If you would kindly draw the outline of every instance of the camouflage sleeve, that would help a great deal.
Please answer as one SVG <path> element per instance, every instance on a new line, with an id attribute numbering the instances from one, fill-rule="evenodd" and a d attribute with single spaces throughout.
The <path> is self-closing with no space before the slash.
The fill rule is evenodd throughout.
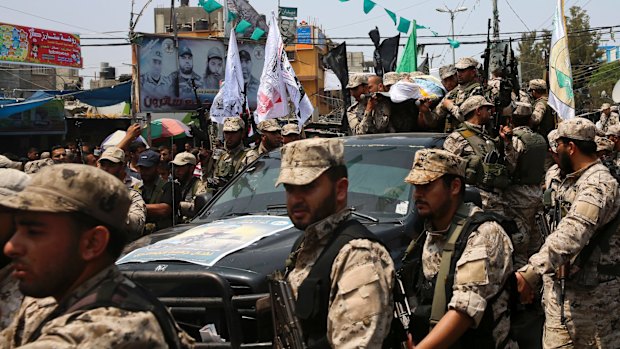
<path id="1" fill-rule="evenodd" d="M 380 348 L 383 341 L 389 331 L 393 313 L 391 291 L 394 279 L 394 267 L 393 262 L 389 254 L 381 244 L 363 239 L 358 239 L 350 242 L 342 248 L 334 261 L 331 272 L 332 288 L 331 301 L 328 312 L 327 336 L 332 348 Z"/>
<path id="2" fill-rule="evenodd" d="M 107 307 L 94 309 L 80 314 L 72 313 L 51 320 L 42 328 L 41 336 L 34 342 L 19 347 L 24 349 L 53 348 L 74 348 L 78 347 L 93 348 L 168 348 L 161 329 L 155 316 L 149 312 L 135 312 L 127 311 L 116 308 Z"/>
<path id="3" fill-rule="evenodd" d="M 542 102 L 539 102 L 535 103 L 533 112 L 531 118 L 533 126 L 538 126 L 542 120 L 545 114 L 547 106 Z"/>
<path id="4" fill-rule="evenodd" d="M 474 320 L 474 328 L 479 325 L 487 306 L 487 301 L 503 290 L 503 285 L 513 270 L 512 257 L 513 248 L 510 239 L 500 225 L 495 222 L 486 222 L 481 225 L 470 236 L 461 258 L 457 262 L 453 290 L 453 295 L 448 305 L 448 309 L 453 309 L 466 314 Z"/>
<path id="5" fill-rule="evenodd" d="M 615 203 L 615 198 L 618 194 L 618 185 L 608 171 L 599 170 L 591 174 L 585 173 L 588 177 L 578 181 L 576 191 L 576 196 L 567 214 L 562 219 L 555 230 L 548 236 L 539 252 L 531 256 L 528 264 L 520 270 L 530 285 L 538 285 L 541 275 L 553 273 L 562 265 L 576 256 L 588 243 L 595 232 L 612 219 L 619 209 Z"/>
<path id="6" fill-rule="evenodd" d="M 243 171 L 244 168 L 251 163 L 257 159 L 258 159 L 259 155 L 259 154 L 256 150 L 252 149 L 246 153 L 244 157 L 241 161 L 241 166 L 239 166 L 238 171 L 239 172 Z"/>
<path id="7" fill-rule="evenodd" d="M 524 153 L 525 149 L 523 142 L 516 136 L 512 136 L 511 141 L 507 143 L 505 150 L 505 154 L 506 164 L 510 173 L 514 173 L 516 169 L 518 163 L 519 157 Z"/>
<path id="8" fill-rule="evenodd" d="M 127 218 L 127 227 L 129 234 L 129 241 L 133 241 L 142 236 L 146 220 L 146 205 L 140 193 L 134 189 L 130 189 L 129 191 L 131 202 Z"/>
<path id="9" fill-rule="evenodd" d="M 460 157 L 463 153 L 465 148 L 468 144 L 467 140 L 458 132 L 453 132 L 447 136 L 444 142 L 443 146 L 444 150 L 448 151 Z"/>

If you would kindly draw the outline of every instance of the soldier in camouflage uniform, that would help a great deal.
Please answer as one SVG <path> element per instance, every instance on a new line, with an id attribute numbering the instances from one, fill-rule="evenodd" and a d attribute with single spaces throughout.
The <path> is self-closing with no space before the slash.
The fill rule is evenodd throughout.
<path id="1" fill-rule="evenodd" d="M 19 290 L 17 280 L 11 277 L 12 266 L 10 264 L 10 260 L 0 253 L 0 331 L 9 326 L 20 307 L 23 299 L 23 296 Z M 27 186 L 30 181 L 30 177 L 23 172 L 13 169 L 0 169 L 0 201 L 21 191 Z M 10 239 L 14 231 L 13 217 L 12 212 L 0 207 L 0 246 L 4 246 L 6 242 Z"/>
<path id="2" fill-rule="evenodd" d="M 281 131 L 282 141 L 283 145 L 291 142 L 294 141 L 302 139 L 302 137 L 301 133 L 297 124 L 291 123 L 292 124 L 287 124 L 283 126 Z"/>
<path id="3" fill-rule="evenodd" d="M 288 214 L 296 228 L 304 231 L 302 240 L 287 262 L 287 276 L 296 304 L 296 311 L 308 347 L 325 348 L 379 348 L 388 333 L 393 316 L 391 290 L 394 277 L 394 266 L 390 255 L 380 242 L 363 226 L 351 217 L 351 209 L 347 208 L 348 178 L 343 156 L 344 148 L 342 140 L 333 138 L 313 138 L 290 143 L 282 148 L 281 170 L 276 185 L 284 184 L 286 190 Z M 335 257 L 332 262 L 323 259 L 324 255 Z"/>
<path id="4" fill-rule="evenodd" d="M 227 117 L 224 122 L 223 129 L 225 141 L 224 147 L 225 153 L 220 156 L 215 164 L 214 176 L 209 181 L 209 186 L 217 188 L 224 186 L 235 174 L 243 170 L 243 168 L 258 158 L 259 154 L 254 150 L 249 148 L 245 148 L 242 141 L 245 130 L 245 124 L 241 118 L 237 117 Z"/>
<path id="5" fill-rule="evenodd" d="M 605 134 L 608 138 L 614 142 L 614 147 L 612 156 L 612 160 L 614 164 L 617 168 L 620 168 L 620 124 L 610 126 Z"/>
<path id="6" fill-rule="evenodd" d="M 392 85 L 393 85 L 400 80 L 399 75 L 398 73 L 394 72 L 388 72 L 383 75 L 383 82 L 384 90 L 388 93 L 390 89 Z"/>
<path id="7" fill-rule="evenodd" d="M 527 263 L 529 256 L 538 251 L 542 243 L 542 237 L 535 221 L 535 214 L 542 209 L 541 199 L 542 195 L 541 184 L 544 178 L 544 163 L 548 144 L 542 136 L 532 131 L 528 125 L 531 117 L 532 107 L 530 103 L 514 102 L 515 107 L 511 119 L 513 128 L 505 126 L 500 134 L 506 143 L 505 151 L 506 161 L 511 177 L 511 183 L 503 192 L 506 215 L 515 221 L 520 231 L 511 235 L 515 250 L 515 268 L 519 268 Z"/>
<path id="8" fill-rule="evenodd" d="M 480 64 L 474 58 L 468 57 L 459 59 L 455 66 L 457 73 L 458 86 L 447 94 L 439 104 L 435 108 L 431 113 L 432 101 L 424 101 L 420 106 L 420 114 L 419 118 L 424 118 L 425 124 L 432 128 L 435 126 L 445 122 L 444 132 L 450 132 L 455 129 L 458 125 L 464 121 L 464 115 L 459 107 L 471 96 L 478 95 L 484 95 L 483 88 L 477 80 L 477 68 Z"/>
<path id="9" fill-rule="evenodd" d="M 538 79 L 530 80 L 528 90 L 533 98 L 532 129 L 544 137 L 546 137 L 550 131 L 556 128 L 557 123 L 556 114 L 548 105 L 548 94 L 546 80 Z"/>
<path id="10" fill-rule="evenodd" d="M 476 95 L 467 99 L 460 107 L 460 112 L 464 115 L 465 120 L 460 128 L 448 135 L 443 144 L 443 148 L 448 151 L 469 161 L 466 179 L 468 183 L 474 185 L 479 189 L 482 200 L 482 208 L 486 211 L 493 211 L 499 213 L 503 213 L 503 202 L 501 199 L 501 189 L 481 183 L 481 163 L 488 153 L 495 152 L 497 148 L 495 139 L 491 138 L 483 127 L 489 122 L 493 105 L 482 96 Z"/>
<path id="11" fill-rule="evenodd" d="M 620 286 L 619 270 L 620 262 L 620 234 L 617 226 L 608 229 L 603 227 L 617 215 L 620 204 L 618 200 L 618 184 L 596 155 L 595 135 L 596 129 L 592 122 L 583 118 L 572 118 L 559 124 L 557 148 L 562 171 L 567 174 L 559 186 L 556 195 L 563 216 L 555 228 L 547 238 L 540 250 L 529 259 L 529 263 L 517 272 L 517 282 L 522 301 L 529 302 L 542 279 L 543 287 L 543 305 L 546 315 L 543 342 L 544 348 L 616 348 L 620 342 L 620 333 L 616 327 L 620 320 L 620 305 L 618 301 Z M 559 280 L 558 271 L 563 265 L 567 269 L 565 281 Z"/>
<path id="12" fill-rule="evenodd" d="M 550 188 L 557 190 L 559 186 L 565 175 L 562 172 L 559 166 L 559 158 L 557 152 L 557 144 L 558 134 L 556 128 L 549 133 L 547 138 L 549 146 L 549 151 L 550 155 L 554 162 L 554 164 L 546 171 L 545 176 L 543 191 Z"/>
<path id="13" fill-rule="evenodd" d="M 347 111 L 347 116 L 352 135 L 386 132 L 388 126 L 390 113 L 390 103 L 389 98 L 379 94 L 379 86 L 383 86 L 382 83 L 373 83 L 374 89 L 370 91 L 368 81 L 369 77 L 363 74 L 354 74 L 350 79 L 347 87 L 356 101 Z M 381 78 L 377 76 L 371 76 L 370 79 L 376 80 Z"/>
<path id="14" fill-rule="evenodd" d="M 423 241 L 418 241 L 416 245 L 421 247 L 421 251 L 416 253 L 415 247 L 412 254 L 417 254 L 420 262 L 412 272 L 416 284 L 412 285 L 415 293 L 412 299 L 413 322 L 410 328 L 415 339 L 428 331 L 415 348 L 455 347 L 464 348 L 515 348 L 519 347 L 509 339 L 510 319 L 508 306 L 509 294 L 504 286 L 513 269 L 512 262 L 512 245 L 510 239 L 493 214 L 467 229 L 467 222 L 484 214 L 480 208 L 463 202 L 465 186 L 465 175 L 466 161 L 446 151 L 437 149 L 423 149 L 416 152 L 413 167 L 405 181 L 415 186 L 414 200 L 420 216 L 424 221 L 425 230 L 422 236 Z M 435 314 L 435 304 L 442 301 L 435 297 L 437 287 L 451 291 L 445 298 L 441 315 Z M 453 253 L 444 250 L 448 243 L 455 247 Z M 444 265 L 451 265 L 449 275 L 444 269 Z M 450 263 L 441 260 L 450 256 Z"/>
<path id="15" fill-rule="evenodd" d="M 13 323 L 0 334 L 0 347 L 9 349 L 18 347 L 57 348 L 81 347 L 88 348 L 122 348 L 137 347 L 147 348 L 190 347 L 191 341 L 176 325 L 164 306 L 147 293 L 121 274 L 114 263 L 124 248 L 126 221 L 130 200 L 126 189 L 122 182 L 113 176 L 94 167 L 78 164 L 62 164 L 44 168 L 32 177 L 30 184 L 21 192 L 0 201 L 1 207 L 15 209 L 15 232 L 3 249 L 13 262 L 13 277 L 18 280 L 20 291 L 27 296 Z M 123 305 L 123 298 L 135 301 L 130 307 Z"/>
<path id="16" fill-rule="evenodd" d="M 598 129 L 604 133 L 606 133 L 609 127 L 611 126 L 620 124 L 620 117 L 618 113 L 611 110 L 611 105 L 608 103 L 603 103 L 600 110 L 601 114 L 600 118 L 596 125 Z"/>
<path id="17" fill-rule="evenodd" d="M 258 148 L 258 153 L 261 155 L 276 149 L 280 147 L 282 144 L 281 128 L 276 119 L 268 119 L 260 122 L 257 126 L 257 128 L 260 134 L 260 144 Z"/>

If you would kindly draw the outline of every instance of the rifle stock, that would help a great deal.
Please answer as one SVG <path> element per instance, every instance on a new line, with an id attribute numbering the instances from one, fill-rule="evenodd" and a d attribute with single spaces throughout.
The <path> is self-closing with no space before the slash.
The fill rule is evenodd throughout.
<path id="1" fill-rule="evenodd" d="M 274 331 L 274 340 L 275 348 L 284 349 L 306 349 L 303 339 L 303 334 L 301 326 L 295 312 L 295 303 L 289 283 L 285 279 L 281 272 L 277 271 L 269 278 L 269 290 L 271 302 L 271 308 Z"/>

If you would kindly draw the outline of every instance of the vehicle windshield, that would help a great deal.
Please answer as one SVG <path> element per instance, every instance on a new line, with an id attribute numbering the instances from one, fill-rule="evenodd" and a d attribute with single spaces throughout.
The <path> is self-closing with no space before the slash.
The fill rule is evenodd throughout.
<path id="1" fill-rule="evenodd" d="M 412 193 L 412 186 L 403 181 L 410 170 L 414 153 L 421 147 L 408 145 L 363 145 L 345 144 L 345 160 L 347 165 L 349 181 L 348 206 L 354 207 L 357 212 L 382 220 L 391 220 L 401 218 L 411 212 L 409 203 Z M 280 152 L 273 152 L 267 157 L 263 157 L 256 162 L 231 184 L 202 215 L 199 220 L 212 221 L 228 217 L 250 214 L 286 214 L 286 202 L 284 186 L 274 186 L 280 170 Z"/>

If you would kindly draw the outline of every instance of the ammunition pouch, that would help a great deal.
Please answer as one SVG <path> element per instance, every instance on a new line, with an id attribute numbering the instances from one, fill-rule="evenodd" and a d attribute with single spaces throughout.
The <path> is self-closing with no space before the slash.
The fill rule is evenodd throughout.
<path id="1" fill-rule="evenodd" d="M 502 164 L 487 163 L 479 156 L 473 155 L 468 157 L 468 159 L 465 176 L 466 182 L 468 184 L 474 185 L 486 190 L 491 190 L 495 188 L 500 189 L 506 189 L 510 184 L 510 178 L 506 166 Z"/>

